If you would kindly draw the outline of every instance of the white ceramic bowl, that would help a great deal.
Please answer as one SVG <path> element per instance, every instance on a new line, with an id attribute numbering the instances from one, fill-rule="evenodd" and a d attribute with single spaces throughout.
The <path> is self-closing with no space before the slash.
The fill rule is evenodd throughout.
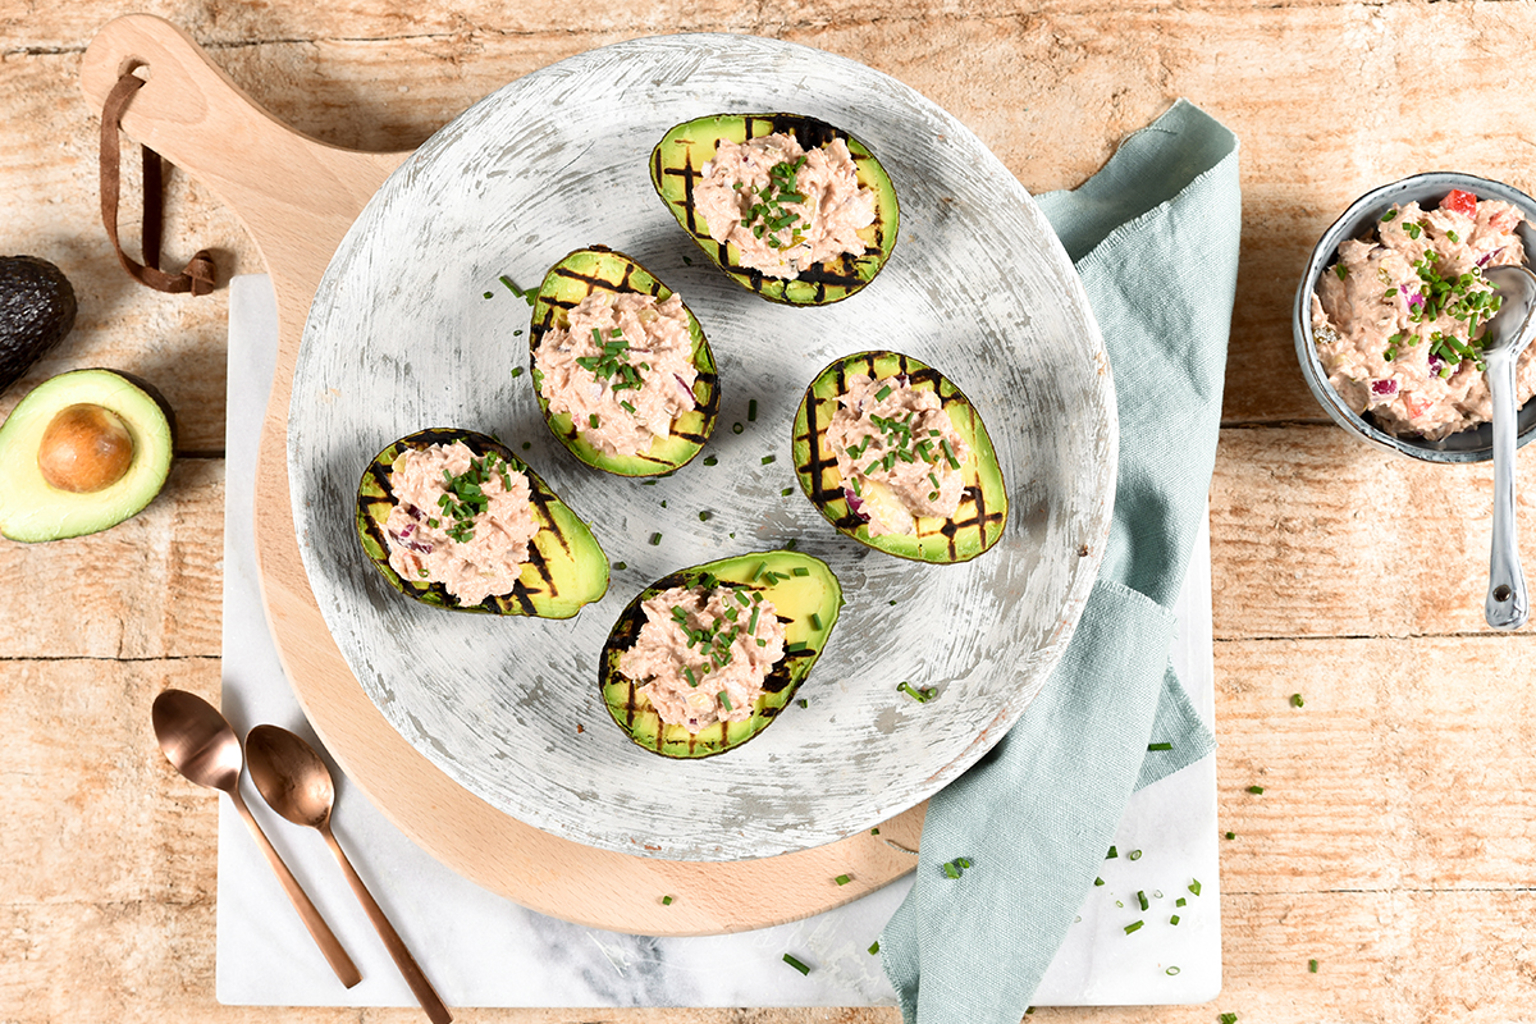
<path id="1" fill-rule="evenodd" d="M 1527 219 L 1517 229 L 1528 254 L 1536 253 L 1536 200 L 1507 184 L 1464 173 L 1452 172 L 1425 172 L 1376 188 L 1356 200 L 1325 232 L 1313 250 L 1295 297 L 1293 312 L 1293 335 L 1300 365 L 1310 390 L 1333 420 L 1356 438 L 1398 455 L 1436 463 L 1467 463 L 1492 459 L 1491 425 L 1486 423 L 1436 441 L 1393 435 L 1379 428 L 1373 421 L 1354 412 L 1330 385 L 1319 359 L 1311 327 L 1310 301 L 1322 274 L 1337 258 L 1338 244 L 1349 238 L 1366 237 L 1390 206 L 1414 201 L 1431 208 L 1455 188 L 1485 198 L 1507 201 L 1524 211 Z M 1536 436 L 1536 400 L 1522 408 L 1517 421 L 1518 445 L 1523 445 Z"/>

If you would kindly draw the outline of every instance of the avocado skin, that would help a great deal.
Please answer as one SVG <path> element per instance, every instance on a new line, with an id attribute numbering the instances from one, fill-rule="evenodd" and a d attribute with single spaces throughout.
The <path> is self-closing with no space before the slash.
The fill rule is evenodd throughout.
<path id="1" fill-rule="evenodd" d="M 943 373 L 910 356 L 881 349 L 840 357 L 821 370 L 807 388 L 793 424 L 792 449 L 797 479 L 807 498 L 838 531 L 864 545 L 901 558 L 935 564 L 967 562 L 993 547 L 1004 533 L 1008 514 L 1007 494 L 1001 469 L 984 422 L 967 397 Z M 847 391 L 846 378 L 859 373 L 881 380 L 896 374 L 906 375 L 915 389 L 935 391 L 955 427 L 972 448 L 965 491 L 955 515 L 948 519 L 920 518 L 916 535 L 892 534 L 871 536 L 865 519 L 849 510 L 835 456 L 826 446 L 826 428 L 839 405 L 837 397 Z"/>
<path id="2" fill-rule="evenodd" d="M 4 390 L 22 376 L 42 355 L 65 337 L 73 327 L 78 307 L 76 295 L 68 279 L 53 263 L 35 256 L 21 255 L 0 258 L 0 392 Z"/>
<path id="3" fill-rule="evenodd" d="M 661 756 L 684 760 L 713 756 L 736 748 L 760 734 L 786 709 L 828 642 L 844 602 L 840 582 L 825 561 L 788 549 L 738 555 L 674 571 L 646 588 L 631 601 L 613 627 L 600 655 L 599 688 L 603 702 L 615 724 L 636 744 Z M 672 587 L 713 586 L 722 584 L 762 590 L 786 625 L 786 644 L 805 643 L 801 649 L 787 652 L 764 679 L 764 692 L 746 721 L 717 723 L 691 735 L 685 726 L 664 724 L 644 696 L 643 689 L 618 672 L 619 655 L 633 646 L 645 621 L 642 602 Z M 765 570 L 783 577 L 768 583 Z M 813 606 L 799 607 L 808 598 L 814 599 Z M 812 612 L 818 616 L 819 625 L 811 619 Z"/>
<path id="4" fill-rule="evenodd" d="M 165 397 L 152 385 L 133 374 L 99 367 L 72 371 L 52 377 L 24 396 L 0 428 L 0 534 L 9 539 L 30 543 L 58 540 L 103 531 L 137 514 L 152 501 L 164 485 L 175 457 L 176 417 Z M 77 494 L 58 490 L 47 484 L 37 466 L 37 447 L 53 415 L 70 405 L 82 402 L 106 407 L 123 420 L 134 440 L 134 458 L 124 478 L 98 492 Z"/>

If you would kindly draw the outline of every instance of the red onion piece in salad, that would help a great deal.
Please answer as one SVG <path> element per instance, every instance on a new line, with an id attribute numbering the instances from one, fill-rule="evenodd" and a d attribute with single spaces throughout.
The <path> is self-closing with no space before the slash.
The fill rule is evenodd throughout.
<path id="1" fill-rule="evenodd" d="M 1372 382 L 1371 389 L 1373 394 L 1380 396 L 1385 396 L 1396 395 L 1398 388 L 1398 382 L 1394 379 L 1380 379 Z"/>

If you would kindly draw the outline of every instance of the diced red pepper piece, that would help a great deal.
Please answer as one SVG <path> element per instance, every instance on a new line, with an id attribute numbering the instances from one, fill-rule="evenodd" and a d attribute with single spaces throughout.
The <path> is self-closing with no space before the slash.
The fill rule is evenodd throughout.
<path id="1" fill-rule="evenodd" d="M 1477 198 L 1474 194 L 1457 189 L 1451 191 L 1440 204 L 1440 208 L 1460 213 L 1470 218 L 1474 218 L 1476 214 Z"/>

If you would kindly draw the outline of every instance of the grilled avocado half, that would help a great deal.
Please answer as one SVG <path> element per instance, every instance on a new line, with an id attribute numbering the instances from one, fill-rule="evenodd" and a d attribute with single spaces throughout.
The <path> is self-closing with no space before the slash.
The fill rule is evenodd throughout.
<path id="1" fill-rule="evenodd" d="M 416 432 L 389 445 L 367 465 L 358 488 L 355 521 L 362 548 L 369 559 L 394 589 L 427 604 L 458 611 L 561 619 L 573 617 L 584 605 L 599 600 L 607 591 L 610 563 L 586 524 L 521 460 L 505 445 L 486 434 L 451 428 L 433 428 Z M 529 557 L 511 594 L 492 595 L 477 605 L 463 605 L 438 582 L 403 579 L 389 564 L 389 547 L 383 528 L 396 501 L 390 486 L 391 466 L 405 450 L 452 444 L 462 440 L 479 459 L 492 452 L 528 477 L 534 518 L 541 528 L 529 546 Z"/>
<path id="2" fill-rule="evenodd" d="M 1008 503 L 1001 469 L 982 418 L 964 394 L 939 371 L 912 357 L 887 351 L 867 351 L 839 358 L 823 369 L 807 388 L 793 424 L 792 453 L 801 489 L 827 520 L 842 533 L 870 547 L 899 557 L 933 563 L 966 562 L 991 548 L 1002 536 L 1007 519 Z M 851 509 L 835 455 L 826 444 L 826 429 L 839 406 L 838 397 L 847 391 L 847 378 L 863 374 L 878 380 L 904 374 L 914 389 L 935 392 L 956 430 L 971 449 L 971 455 L 961 466 L 964 489 L 959 507 L 951 518 L 918 517 L 915 534 L 870 534 L 866 518 Z"/>
<path id="3" fill-rule="evenodd" d="M 571 252 L 548 271 L 534 300 L 529 338 L 529 356 L 532 381 L 539 407 L 550 430 L 577 459 L 594 468 L 625 477 L 651 476 L 671 472 L 689 462 L 705 444 L 715 425 L 720 404 L 719 377 L 710 345 L 695 315 L 684 306 L 693 343 L 693 362 L 698 374 L 692 387 L 696 408 L 675 418 L 669 436 L 656 439 L 649 449 L 630 456 L 607 454 L 587 441 L 566 412 L 552 415 L 542 391 L 543 375 L 534 364 L 533 355 L 549 330 L 566 325 L 565 314 L 593 292 L 629 292 L 653 295 L 660 302 L 670 297 L 674 292 L 630 256 L 599 245 Z"/>
<path id="4" fill-rule="evenodd" d="M 635 743 L 655 753 L 672 758 L 685 759 L 709 757 L 740 746 L 766 729 L 788 705 L 827 644 L 843 603 L 840 584 L 830 568 L 818 558 L 792 551 L 777 550 L 739 555 L 679 570 L 655 582 L 634 598 L 616 622 L 601 653 L 599 684 L 604 703 L 612 719 Z M 618 674 L 619 655 L 634 645 L 645 622 L 642 602 L 672 587 L 738 587 L 748 593 L 759 591 L 765 600 L 771 601 L 785 629 L 785 655 L 770 672 L 750 717 L 742 722 L 718 722 L 693 735 L 684 725 L 663 723 L 647 697 L 643 686 Z"/>
<path id="5" fill-rule="evenodd" d="M 797 306 L 820 306 L 841 300 L 865 287 L 882 270 L 896 243 L 900 211 L 895 188 L 883 166 L 863 143 L 839 128 L 809 116 L 784 113 L 760 114 L 723 114 L 698 118 L 671 128 L 653 150 L 649 166 L 653 187 L 685 231 L 706 255 L 737 283 L 769 300 Z M 859 184 L 872 190 L 875 198 L 875 222 L 858 232 L 867 249 L 861 256 L 846 255 L 813 266 L 792 280 L 768 277 L 757 270 L 741 266 L 734 246 L 714 241 L 693 202 L 693 190 L 722 139 L 738 144 L 774 133 L 793 134 L 803 149 L 810 150 L 842 137 L 856 165 Z"/>

